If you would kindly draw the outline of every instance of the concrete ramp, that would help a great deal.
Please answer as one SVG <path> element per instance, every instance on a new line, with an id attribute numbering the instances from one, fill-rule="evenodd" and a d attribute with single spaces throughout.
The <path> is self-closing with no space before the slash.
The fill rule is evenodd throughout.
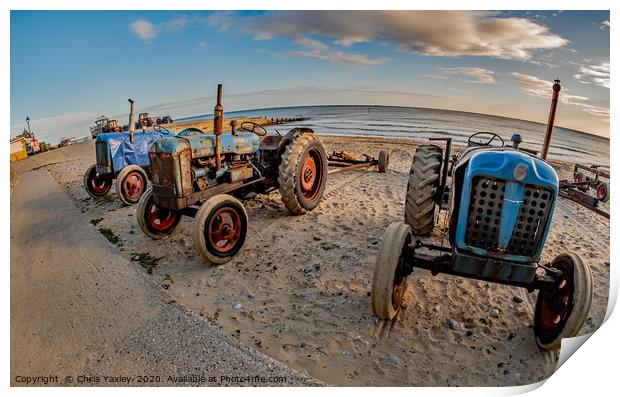
<path id="1" fill-rule="evenodd" d="M 240 344 L 200 317 L 173 302 L 147 275 L 138 269 L 109 244 L 78 210 L 45 169 L 23 174 L 11 197 L 11 385 L 20 386 L 25 377 L 57 375 L 58 379 L 47 385 L 142 385 L 139 375 L 151 375 L 146 384 L 175 386 L 206 385 L 251 385 L 255 386 L 316 385 L 321 384 L 309 376 L 289 369 L 282 364 Z M 126 377 L 110 380 L 104 381 L 103 375 Z M 59 152 L 67 155 L 81 155 L 77 153 Z"/>

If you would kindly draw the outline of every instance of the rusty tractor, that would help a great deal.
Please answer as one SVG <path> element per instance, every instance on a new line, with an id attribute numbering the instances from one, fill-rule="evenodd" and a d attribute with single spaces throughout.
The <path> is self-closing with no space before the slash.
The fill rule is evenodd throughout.
<path id="1" fill-rule="evenodd" d="M 141 113 L 138 115 L 138 119 L 136 123 L 136 129 L 144 129 L 150 127 L 151 127 L 155 124 L 153 120 L 149 115 L 149 113 Z"/>
<path id="2" fill-rule="evenodd" d="M 433 140 L 445 142 L 445 147 L 433 144 L 420 145 L 414 155 L 409 176 L 405 206 L 405 222 L 392 223 L 386 230 L 378 253 L 371 295 L 374 314 L 384 320 L 394 320 L 403 302 L 408 276 L 417 268 L 430 270 L 433 275 L 441 273 L 523 287 L 530 292 L 538 290 L 534 319 L 534 333 L 538 345 L 545 349 L 558 349 L 562 338 L 576 336 L 587 317 L 592 298 L 592 274 L 589 266 L 575 253 L 563 253 L 549 263 L 541 264 L 540 260 L 553 214 L 559 188 L 556 172 L 548 163 L 526 151 L 519 150 L 520 136 L 515 133 L 512 146 L 507 146 L 501 137 L 492 133 L 484 132 L 471 135 L 467 149 L 460 155 L 451 156 L 451 138 Z M 422 238 L 432 233 L 435 227 L 437 209 L 447 211 L 448 228 L 444 235 L 449 242 L 449 246 L 437 245 Z"/>
<path id="3" fill-rule="evenodd" d="M 248 214 L 239 199 L 251 193 L 267 193 L 278 188 L 285 207 L 294 214 L 301 214 L 312 210 L 319 204 L 325 188 L 327 173 L 327 155 L 321 142 L 310 128 L 294 128 L 285 135 L 269 135 L 261 125 L 251 122 L 244 122 L 239 126 L 236 121 L 231 121 L 232 133 L 222 134 L 223 108 L 221 104 L 222 88 L 220 83 L 217 93 L 217 102 L 214 113 L 214 133 L 207 134 L 195 127 L 182 132 L 182 136 L 170 137 L 159 140 L 152 146 L 149 154 L 152 186 L 142 197 L 137 208 L 137 222 L 146 236 L 157 239 L 174 232 L 182 216 L 194 217 L 193 234 L 195 243 L 203 259 L 212 264 L 224 264 L 238 254 L 244 245 L 248 228 Z"/>

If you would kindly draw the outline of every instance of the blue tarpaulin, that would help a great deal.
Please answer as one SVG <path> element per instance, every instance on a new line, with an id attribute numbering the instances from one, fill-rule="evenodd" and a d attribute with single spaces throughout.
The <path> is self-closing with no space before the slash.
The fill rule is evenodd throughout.
<path id="1" fill-rule="evenodd" d="M 149 166 L 149 150 L 153 142 L 163 137 L 169 135 L 158 132 L 151 131 L 147 132 L 134 132 L 134 143 L 130 143 L 130 132 L 106 133 L 97 135 L 97 142 L 106 142 L 108 148 L 114 171 L 118 172 L 128 165 Z"/>

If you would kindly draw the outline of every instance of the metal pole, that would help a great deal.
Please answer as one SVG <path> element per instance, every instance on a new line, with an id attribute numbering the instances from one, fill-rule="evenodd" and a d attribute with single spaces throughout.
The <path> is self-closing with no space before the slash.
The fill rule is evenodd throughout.
<path id="1" fill-rule="evenodd" d="M 133 145 L 134 137 L 134 130 L 135 126 L 134 121 L 134 102 L 132 99 L 128 99 L 129 103 L 130 103 L 129 122 L 130 141 Z"/>
<path id="2" fill-rule="evenodd" d="M 555 118 L 559 95 L 561 89 L 560 80 L 556 79 L 552 87 L 553 93 L 551 105 L 548 122 L 545 138 L 543 145 L 541 156 L 542 160 L 546 160 L 548 154 Z"/>
<path id="3" fill-rule="evenodd" d="M 214 133 L 216 137 L 215 153 L 216 161 L 216 167 L 218 171 L 221 167 L 221 138 L 223 126 L 223 116 L 222 95 L 222 84 L 218 84 L 217 89 L 217 100 L 216 105 L 214 109 Z"/>

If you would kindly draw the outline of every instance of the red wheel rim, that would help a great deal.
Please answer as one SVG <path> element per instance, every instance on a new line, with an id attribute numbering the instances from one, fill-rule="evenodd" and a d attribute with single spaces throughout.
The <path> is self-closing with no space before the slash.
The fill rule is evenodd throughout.
<path id="1" fill-rule="evenodd" d="M 540 323 L 543 329 L 550 330 L 558 327 L 568 312 L 570 304 L 570 299 L 572 292 L 572 286 L 568 280 L 568 276 L 565 272 L 562 278 L 555 287 L 547 291 L 541 293 L 545 294 L 542 300 L 540 315 Z"/>
<path id="2" fill-rule="evenodd" d="M 401 276 L 400 280 L 394 280 L 393 288 L 392 293 L 392 305 L 394 309 L 398 309 L 401 306 L 404 295 L 405 290 L 406 278 L 402 277 Z"/>
<path id="3" fill-rule="evenodd" d="M 606 193 L 606 188 L 604 185 L 600 185 L 597 190 L 597 195 L 598 199 L 602 200 L 605 197 Z"/>
<path id="4" fill-rule="evenodd" d="M 211 218 L 211 220 L 207 226 L 205 232 L 213 249 L 220 253 L 227 253 L 234 249 L 240 238 L 242 226 L 241 223 L 241 219 L 238 213 L 234 208 L 224 207 L 216 211 Z"/>
<path id="5" fill-rule="evenodd" d="M 144 177 L 139 171 L 133 171 L 128 173 L 123 182 L 122 187 L 125 197 L 136 200 L 139 199 L 144 191 L 145 183 Z"/>
<path id="6" fill-rule="evenodd" d="M 90 183 L 91 190 L 95 193 L 99 194 L 104 193 L 109 189 L 109 179 L 102 176 L 95 170 L 91 175 L 90 179 Z"/>
<path id="7" fill-rule="evenodd" d="M 174 212 L 164 208 L 160 208 L 156 205 L 154 203 L 150 202 L 147 207 L 147 218 L 149 222 L 150 227 L 154 230 L 160 232 L 164 232 L 174 225 L 174 224 L 178 216 Z"/>
<path id="8" fill-rule="evenodd" d="M 398 310 L 402 304 L 402 303 L 406 289 L 407 277 L 404 272 L 405 264 L 403 253 L 401 252 L 396 269 L 394 275 L 392 286 L 392 305 L 395 310 Z M 410 238 L 407 238 L 405 246 L 410 243 Z"/>
<path id="9" fill-rule="evenodd" d="M 301 191 L 304 197 L 309 200 L 314 199 L 319 192 L 323 177 L 323 166 L 322 157 L 320 151 L 315 148 L 311 148 L 304 156 L 302 160 L 302 165 L 300 175 L 300 183 Z"/>
<path id="10" fill-rule="evenodd" d="M 580 179 L 579 175 L 575 175 L 574 178 L 574 182 L 578 183 L 581 182 L 581 177 Z"/>

